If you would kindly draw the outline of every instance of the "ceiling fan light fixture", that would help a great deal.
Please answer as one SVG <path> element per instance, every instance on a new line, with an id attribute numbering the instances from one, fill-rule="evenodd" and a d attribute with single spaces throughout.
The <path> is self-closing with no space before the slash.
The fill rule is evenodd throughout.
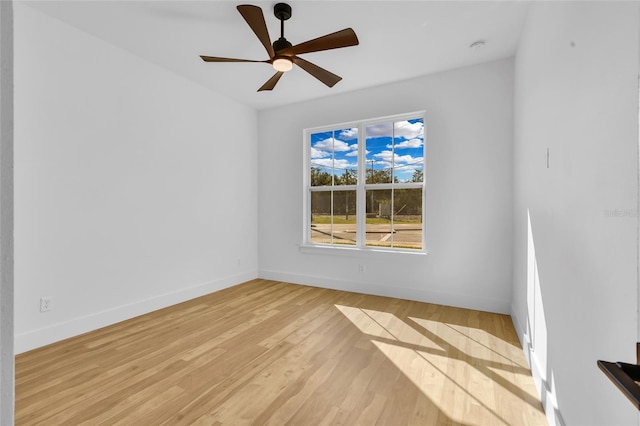
<path id="1" fill-rule="evenodd" d="M 274 69 L 277 71 L 281 72 L 285 72 L 289 71 L 293 68 L 293 64 L 291 60 L 287 58 L 279 57 L 281 58 L 278 58 L 274 59 L 272 64 Z"/>

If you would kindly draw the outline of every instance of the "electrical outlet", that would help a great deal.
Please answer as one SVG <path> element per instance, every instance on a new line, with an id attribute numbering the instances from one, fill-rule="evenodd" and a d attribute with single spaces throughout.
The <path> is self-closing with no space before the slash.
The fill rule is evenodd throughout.
<path id="1" fill-rule="evenodd" d="M 358 271 L 362 273 L 363 272 L 365 272 L 365 266 L 363 264 L 359 264 L 358 267 Z"/>
<path id="2" fill-rule="evenodd" d="M 40 298 L 40 312 L 46 312 L 51 310 L 52 308 L 52 302 L 51 297 L 47 296 L 44 296 Z"/>

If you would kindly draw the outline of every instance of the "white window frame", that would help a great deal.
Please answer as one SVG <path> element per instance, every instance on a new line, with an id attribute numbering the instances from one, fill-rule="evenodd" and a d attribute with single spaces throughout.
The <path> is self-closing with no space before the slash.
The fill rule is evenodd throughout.
<path id="1" fill-rule="evenodd" d="M 341 123 L 318 127 L 303 129 L 303 148 L 303 241 L 300 247 L 301 251 L 308 253 L 317 253 L 341 255 L 352 255 L 386 253 L 393 253 L 427 255 L 426 242 L 426 160 L 427 128 L 424 111 L 415 112 Z M 311 157 L 311 147 L 309 142 L 312 134 L 349 128 L 358 128 L 358 172 L 356 185 L 341 185 L 331 187 L 335 191 L 356 190 L 356 218 L 357 230 L 355 246 L 331 244 L 320 244 L 311 242 L 311 191 L 326 191 L 328 187 L 311 187 L 310 177 Z M 381 184 L 366 184 L 366 127 L 380 123 L 393 122 L 413 119 L 422 118 L 424 124 L 423 143 L 423 181 Z M 371 189 L 383 190 L 388 189 L 415 189 L 419 187 L 422 191 L 422 249 L 416 249 L 366 246 L 366 190 Z"/>

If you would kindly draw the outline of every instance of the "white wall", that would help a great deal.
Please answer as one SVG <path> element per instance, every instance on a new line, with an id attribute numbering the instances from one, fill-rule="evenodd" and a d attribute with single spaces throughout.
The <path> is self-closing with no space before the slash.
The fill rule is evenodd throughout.
<path id="1" fill-rule="evenodd" d="M 16 283 L 15 304 L 16 352 L 20 352 L 257 277 L 257 115 L 256 111 L 210 91 L 35 10 L 24 4 L 15 4 L 15 146 Z M 39 297 L 52 296 L 53 311 L 39 313 Z"/>
<path id="2" fill-rule="evenodd" d="M 14 326 L 13 233 L 13 5 L 11 1 L 1 1 L 0 6 L 0 425 L 12 425 L 14 418 L 14 399 L 15 394 L 14 379 Z"/>
<path id="3" fill-rule="evenodd" d="M 512 143 L 513 61 L 507 59 L 374 88 L 259 112 L 260 143 L 258 148 L 259 168 L 259 272 L 262 277 L 353 291 L 393 296 L 499 312 L 509 312 L 511 294 L 512 192 Z M 299 251 L 303 229 L 302 199 L 303 147 L 302 132 L 304 128 L 410 112 L 425 109 L 426 143 L 427 256 L 383 256 L 359 258 L 303 253 Z M 358 273 L 358 264 L 364 264 L 366 272 Z"/>
<path id="4" fill-rule="evenodd" d="M 532 5 L 517 53 L 515 70 L 514 231 L 514 293 L 512 313 L 531 361 L 533 372 L 551 424 L 584 425 L 594 424 L 609 425 L 638 424 L 638 412 L 595 365 L 598 359 L 635 363 L 635 344 L 637 336 L 638 135 L 638 2 L 539 2 Z M 545 166 L 547 147 L 550 151 L 549 169 Z M 528 216 L 531 232 L 528 238 Z"/>

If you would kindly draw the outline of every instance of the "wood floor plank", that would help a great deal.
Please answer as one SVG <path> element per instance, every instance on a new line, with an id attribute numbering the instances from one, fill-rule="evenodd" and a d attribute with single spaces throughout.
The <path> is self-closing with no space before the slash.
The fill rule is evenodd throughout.
<path id="1" fill-rule="evenodd" d="M 230 425 L 249 424 L 272 425 L 375 425 L 546 425 L 546 420 L 513 325 L 509 316 L 258 279 L 16 356 L 16 425 Z"/>

